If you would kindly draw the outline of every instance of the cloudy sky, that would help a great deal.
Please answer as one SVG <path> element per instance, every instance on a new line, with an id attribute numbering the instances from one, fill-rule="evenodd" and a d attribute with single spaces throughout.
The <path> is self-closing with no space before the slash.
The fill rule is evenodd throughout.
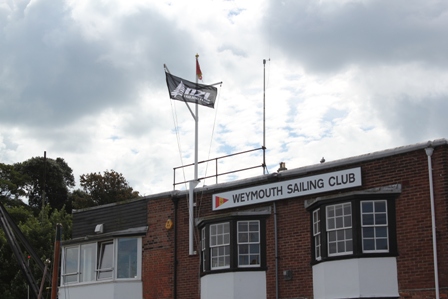
<path id="1" fill-rule="evenodd" d="M 163 64 L 175 75 L 195 82 L 195 56 L 198 52 L 204 85 L 220 82 L 215 109 L 199 107 L 199 161 L 262 147 L 263 143 L 263 106 L 265 110 L 266 161 L 269 173 L 276 172 L 281 161 L 290 169 L 319 163 L 322 157 L 330 161 L 420 142 L 448 137 L 448 0 L 416 0 L 181 0 L 0 0 L 0 162 L 11 164 L 46 154 L 51 158 L 63 157 L 73 170 L 78 184 L 80 174 L 113 170 L 123 174 L 134 189 L 144 195 L 173 190 L 173 168 L 194 162 L 194 120 L 185 103 L 169 99 Z M 263 158 L 262 151 L 255 151 L 218 163 L 220 172 L 261 165 Z M 209 176 L 215 173 L 215 162 L 201 164 L 198 176 Z M 263 174 L 262 168 L 225 177 L 221 181 Z M 192 179 L 190 169 L 176 173 L 177 181 Z M 212 185 L 215 179 L 205 179 L 201 184 Z"/>

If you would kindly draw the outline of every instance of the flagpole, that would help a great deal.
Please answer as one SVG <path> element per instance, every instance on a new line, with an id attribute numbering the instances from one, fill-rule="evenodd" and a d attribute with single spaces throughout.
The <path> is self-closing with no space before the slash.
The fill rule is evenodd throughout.
<path id="1" fill-rule="evenodd" d="M 195 121 L 195 156 L 194 177 L 195 181 L 198 181 L 198 123 L 199 117 L 198 112 L 198 104 L 196 101 L 195 106 L 195 116 L 196 114 Z M 198 84 L 198 74 L 196 69 L 196 76 L 195 74 L 196 80 L 196 84 Z M 197 63 L 199 55 L 197 53 L 196 56 L 196 63 Z"/>
<path id="2" fill-rule="evenodd" d="M 196 255 L 197 253 L 194 249 L 194 198 L 194 190 L 199 183 L 198 170 L 198 138 L 199 104 L 213 108 L 217 93 L 217 89 L 212 85 L 223 84 L 221 82 L 206 86 L 198 83 L 198 80 L 202 80 L 202 72 L 201 72 L 198 60 L 199 55 L 196 53 L 196 84 L 171 75 L 166 65 L 164 65 L 168 90 L 171 99 L 184 101 L 195 121 L 195 132 L 194 175 L 194 179 L 189 181 L 188 205 L 189 215 L 189 255 Z M 195 103 L 195 112 L 189 107 L 188 102 Z M 202 91 L 204 88 L 206 92 Z"/>
<path id="3" fill-rule="evenodd" d="M 196 253 L 194 250 L 194 242 L 193 244 L 194 238 L 194 188 L 199 184 L 198 175 L 198 125 L 199 115 L 198 108 L 198 104 L 196 101 L 195 106 L 195 113 L 194 117 L 195 123 L 195 147 L 194 152 L 195 150 L 194 157 L 194 180 L 189 182 L 189 255 L 195 255 Z M 198 84 L 198 59 L 199 55 L 196 53 L 196 75 L 195 73 L 196 80 L 196 84 Z"/>

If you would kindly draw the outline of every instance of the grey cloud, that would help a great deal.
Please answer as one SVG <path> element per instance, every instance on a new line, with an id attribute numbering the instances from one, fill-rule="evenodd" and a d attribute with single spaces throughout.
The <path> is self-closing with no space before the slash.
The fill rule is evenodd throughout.
<path id="1" fill-rule="evenodd" d="M 180 54 L 191 49 L 194 40 L 186 33 L 176 29 L 154 11 L 142 9 L 130 15 L 123 16 L 114 23 L 116 31 L 94 39 L 86 37 L 78 23 L 72 17 L 71 12 L 64 3 L 46 0 L 31 3 L 26 9 L 26 13 L 20 14 L 14 11 L 7 13 L 2 9 L 0 27 L 0 50 L 3 56 L 0 60 L 0 122 L 23 126 L 32 126 L 57 127 L 69 124 L 86 115 L 93 115 L 108 108 L 132 105 L 138 97 L 139 88 L 146 86 L 153 88 L 164 88 L 163 62 L 172 63 L 186 70 L 187 64 Z"/>
<path id="2" fill-rule="evenodd" d="M 376 104 L 374 108 L 388 129 L 396 133 L 394 135 L 399 136 L 410 143 L 417 142 L 430 138 L 439 138 L 446 137 L 446 112 L 448 109 L 447 95 L 437 95 L 433 96 L 429 95 L 418 101 L 406 94 L 402 94 L 392 99 L 382 97 L 373 99 Z"/>
<path id="3" fill-rule="evenodd" d="M 280 2 L 271 0 L 268 12 L 263 23 L 265 27 L 263 32 L 269 35 L 272 45 L 288 55 L 290 59 L 297 61 L 306 66 L 309 70 L 321 72 L 337 70 L 353 64 L 370 65 L 410 62 L 422 62 L 435 67 L 448 64 L 448 58 L 446 54 L 448 50 L 448 3 L 444 1 L 426 1 L 410 0 L 390 1 L 386 0 L 366 1 L 353 1 L 341 4 L 313 1 L 286 1 Z"/>

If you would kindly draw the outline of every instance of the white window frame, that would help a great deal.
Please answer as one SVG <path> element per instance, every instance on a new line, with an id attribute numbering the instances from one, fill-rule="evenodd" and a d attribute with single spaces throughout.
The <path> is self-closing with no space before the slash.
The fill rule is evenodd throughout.
<path id="1" fill-rule="evenodd" d="M 260 231 L 261 229 L 259 220 L 245 220 L 243 221 L 237 221 L 237 229 L 238 263 L 238 267 L 260 267 L 261 263 L 261 247 L 260 240 L 261 236 Z M 240 224 L 242 224 L 246 222 L 248 230 L 246 231 L 240 231 Z M 244 256 L 247 256 L 249 263 L 245 264 L 240 263 L 241 259 L 239 259 Z M 251 223 L 257 223 L 257 231 L 250 231 Z M 252 257 L 257 256 L 256 263 L 252 263 Z M 245 248 L 247 245 L 247 252 L 242 252 L 243 245 Z M 258 252 L 251 252 L 251 249 L 257 249 Z M 256 236 L 256 240 L 251 239 L 251 236 Z M 245 236 L 243 239 L 243 235 Z"/>
<path id="2" fill-rule="evenodd" d="M 141 251 L 140 247 L 139 246 L 139 239 L 131 237 L 125 238 L 127 237 L 122 237 L 124 238 L 120 238 L 116 239 L 116 250 L 117 254 L 115 256 L 116 260 L 115 264 L 116 268 L 116 279 L 123 280 L 130 279 L 134 279 L 138 277 L 139 259 L 139 251 Z M 119 256 L 121 251 L 119 249 L 120 241 L 124 242 L 128 242 L 136 240 L 135 247 L 136 245 L 135 252 L 134 251 L 135 256 L 128 256 L 128 259 L 126 263 L 121 265 L 119 264 L 120 262 Z M 127 277 L 119 277 L 121 271 L 120 271 L 122 266 L 126 266 L 128 269 L 127 273 Z M 135 261 L 135 270 L 132 265 Z M 135 244 L 130 244 L 133 245 Z"/>
<path id="3" fill-rule="evenodd" d="M 206 230 L 204 226 L 201 230 L 201 250 L 202 256 L 201 254 L 202 262 L 202 271 L 206 271 L 206 252 L 207 248 L 206 243 Z"/>
<path id="4" fill-rule="evenodd" d="M 326 206 L 326 220 L 327 228 L 326 226 L 327 236 L 327 252 L 328 256 L 336 256 L 353 254 L 353 240 L 352 211 L 351 202 L 343 202 L 345 203 L 340 203 Z M 331 252 L 331 245 L 334 245 L 336 250 L 335 252 Z M 343 250 L 340 250 L 338 246 L 343 244 L 344 248 Z M 350 207 L 350 213 L 347 214 L 346 207 Z M 341 210 L 343 212 L 337 215 L 337 210 Z M 328 215 L 331 214 L 331 210 L 333 210 L 333 215 Z"/>
<path id="5" fill-rule="evenodd" d="M 95 242 L 89 243 L 83 243 L 75 245 L 70 245 L 63 248 L 61 281 L 62 281 L 61 285 L 69 285 L 85 283 L 96 283 L 105 281 L 141 280 L 142 256 L 142 237 L 122 237 L 123 238 L 118 238 Z M 135 277 L 118 278 L 117 264 L 118 244 L 118 239 L 130 239 L 133 238 L 137 239 L 136 258 L 136 267 L 137 269 Z M 84 276 L 81 280 L 82 274 L 82 270 L 81 247 L 94 246 L 93 255 L 94 273 L 92 275 L 93 279 L 86 280 Z M 113 252 L 112 257 L 112 267 L 99 269 L 100 250 L 101 244 L 107 244 L 112 243 Z M 77 248 L 77 272 L 66 273 L 66 266 L 67 250 L 73 249 Z M 99 278 L 99 273 L 111 272 L 111 277 Z M 67 282 L 67 277 L 73 276 L 76 275 L 76 281 L 71 281 Z"/>
<path id="6" fill-rule="evenodd" d="M 116 261 L 115 256 L 116 251 L 114 247 L 115 240 L 107 240 L 109 241 L 100 242 L 98 243 L 97 266 L 97 280 L 111 280 L 114 276 L 114 266 Z M 107 251 L 111 249 L 111 252 Z M 107 256 L 104 255 L 106 252 Z M 105 276 L 102 275 L 105 274 Z"/>
<path id="7" fill-rule="evenodd" d="M 62 276 L 62 283 L 66 285 L 79 283 L 79 274 L 80 254 L 80 247 L 78 246 L 69 246 L 64 248 L 63 253 L 64 253 L 64 257 L 62 265 L 63 269 Z M 76 255 L 76 263 L 77 267 L 76 268 L 76 272 L 70 272 L 66 273 L 67 263 L 67 255 L 68 257 L 67 251 L 70 250 L 74 250 L 76 249 L 77 250 Z M 75 277 L 75 280 L 71 281 L 73 280 L 67 281 L 68 276 L 69 277 Z"/>
<path id="8" fill-rule="evenodd" d="M 362 249 L 363 253 L 370 253 L 389 252 L 389 224 L 388 215 L 387 200 L 365 200 L 360 202 L 361 232 L 362 245 Z M 365 249 L 365 240 L 373 240 L 374 249 Z M 383 240 L 386 239 L 386 249 L 379 249 L 377 248 L 379 240 Z M 363 211 L 363 203 L 372 204 L 372 211 Z M 384 204 L 384 211 L 379 211 L 376 203 L 380 203 Z M 366 236 L 366 229 L 373 229 L 369 236 Z M 383 236 L 378 236 L 381 231 L 385 231 L 385 237 L 383 232 Z M 383 223 L 382 219 L 385 219 L 385 222 Z M 383 216 L 384 218 L 380 217 Z"/>
<path id="9" fill-rule="evenodd" d="M 211 264 L 210 265 L 211 270 L 224 269 L 230 268 L 230 222 L 223 222 L 221 223 L 211 224 L 209 229 L 210 257 Z M 213 228 L 216 230 L 213 233 Z"/>
<path id="10" fill-rule="evenodd" d="M 96 265 L 97 247 L 97 243 L 86 243 L 79 246 L 80 250 L 79 266 L 78 265 L 79 271 L 79 282 L 88 282 L 95 281 L 96 277 Z M 87 252 L 91 250 L 90 254 Z"/>
<path id="11" fill-rule="evenodd" d="M 314 246 L 315 250 L 314 251 L 315 255 L 315 259 L 319 261 L 320 260 L 322 259 L 321 248 L 322 250 L 321 241 L 321 227 L 320 212 L 320 208 L 317 209 L 312 212 L 313 218 L 313 230 Z"/>

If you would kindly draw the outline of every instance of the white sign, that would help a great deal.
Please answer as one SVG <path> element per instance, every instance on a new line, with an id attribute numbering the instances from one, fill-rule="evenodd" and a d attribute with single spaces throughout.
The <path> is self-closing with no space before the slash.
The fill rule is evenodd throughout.
<path id="1" fill-rule="evenodd" d="M 343 189 L 355 187 L 362 185 L 361 172 L 361 167 L 317 175 L 291 180 L 231 191 L 215 194 L 212 196 L 212 207 L 214 211 L 219 210 L 238 207 L 255 204 L 283 199 Z"/>

